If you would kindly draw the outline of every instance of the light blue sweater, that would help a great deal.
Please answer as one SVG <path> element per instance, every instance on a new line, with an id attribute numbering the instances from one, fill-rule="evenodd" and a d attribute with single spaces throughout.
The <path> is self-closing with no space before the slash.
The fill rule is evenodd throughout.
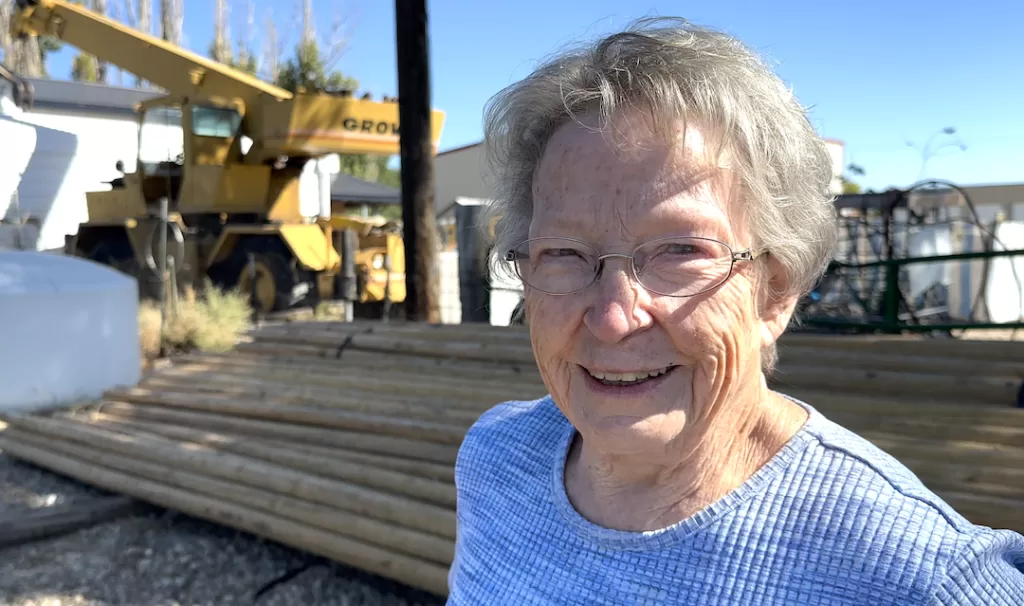
<path id="1" fill-rule="evenodd" d="M 561 604 L 633 606 L 642 604 L 758 606 L 905 605 L 1024 606 L 1024 537 L 1014 532 L 972 525 L 926 488 L 908 469 L 867 441 L 829 421 L 809 405 L 810 421 L 773 459 L 741 487 L 693 517 L 663 530 L 641 533 L 607 530 L 588 522 L 573 509 L 565 494 L 562 472 L 574 429 L 547 397 L 533 402 L 508 402 L 489 410 L 473 425 L 461 447 L 456 468 L 458 527 L 455 558 L 449 576 L 451 605 L 479 606 Z"/>

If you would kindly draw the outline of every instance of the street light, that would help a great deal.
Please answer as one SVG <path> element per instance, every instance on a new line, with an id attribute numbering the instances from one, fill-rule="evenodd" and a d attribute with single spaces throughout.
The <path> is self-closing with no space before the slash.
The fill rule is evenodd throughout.
<path id="1" fill-rule="evenodd" d="M 918 176 L 916 181 L 921 181 L 925 176 L 929 160 L 941 150 L 951 147 L 955 147 L 960 151 L 966 151 L 967 147 L 963 142 L 958 139 L 952 141 L 948 141 L 933 148 L 933 145 L 939 135 L 954 136 L 957 132 L 955 127 L 947 126 L 933 133 L 922 148 L 918 149 L 910 140 L 906 142 L 908 146 L 918 151 L 921 157 L 921 164 Z"/>

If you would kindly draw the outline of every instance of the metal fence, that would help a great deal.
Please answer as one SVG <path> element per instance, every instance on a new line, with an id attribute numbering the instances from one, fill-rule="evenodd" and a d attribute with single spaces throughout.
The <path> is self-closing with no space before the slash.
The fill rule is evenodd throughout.
<path id="1" fill-rule="evenodd" d="M 919 191 L 892 192 L 863 200 L 864 206 L 840 208 L 839 224 L 841 237 L 837 255 L 821 282 L 798 306 L 794 330 L 840 332 L 943 332 L 967 329 L 1024 329 L 1024 222 L 1007 220 L 999 215 L 989 222 L 981 221 L 963 193 L 954 186 Z"/>

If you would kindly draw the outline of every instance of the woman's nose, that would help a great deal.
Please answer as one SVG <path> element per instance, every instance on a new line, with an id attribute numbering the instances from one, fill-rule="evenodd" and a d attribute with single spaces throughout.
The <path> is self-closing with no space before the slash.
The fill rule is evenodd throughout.
<path id="1" fill-rule="evenodd" d="M 609 258 L 604 260 L 604 265 L 589 295 L 592 299 L 584 317 L 584 323 L 597 338 L 606 343 L 617 343 L 633 333 L 644 329 L 653 322 L 647 307 L 650 300 L 649 294 L 634 278 L 630 258 Z"/>

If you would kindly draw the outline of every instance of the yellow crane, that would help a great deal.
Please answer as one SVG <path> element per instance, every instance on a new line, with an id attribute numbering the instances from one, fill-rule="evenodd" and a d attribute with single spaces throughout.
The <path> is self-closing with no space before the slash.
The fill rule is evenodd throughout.
<path id="1" fill-rule="evenodd" d="M 179 284 L 195 284 L 207 276 L 217 285 L 252 290 L 261 311 L 285 309 L 301 301 L 332 299 L 341 264 L 335 229 L 356 226 L 367 244 L 356 255 L 364 280 L 360 300 L 372 299 L 386 288 L 375 282 L 388 282 L 392 302 L 404 299 L 404 252 L 399 234 L 378 232 L 373 225 L 346 218 L 323 216 L 312 220 L 300 212 L 300 175 L 308 162 L 331 154 L 399 154 L 399 112 L 397 100 L 376 101 L 354 97 L 350 91 L 289 91 L 63 0 L 17 0 L 11 33 L 16 36 L 52 36 L 163 88 L 166 95 L 138 104 L 141 155 L 143 127 L 178 119 L 183 137 L 182 152 L 175 157 L 154 162 L 139 161 L 137 170 L 112 183 L 110 191 L 87 192 L 88 219 L 67 245 L 70 253 L 105 263 L 138 277 L 143 296 L 161 279 L 154 268 L 154 234 L 159 232 L 161 199 L 167 199 L 170 223 L 177 226 L 169 244 Z M 435 154 L 443 126 L 444 113 L 433 109 L 431 128 Z M 380 256 L 389 258 L 391 273 L 382 270 Z"/>

